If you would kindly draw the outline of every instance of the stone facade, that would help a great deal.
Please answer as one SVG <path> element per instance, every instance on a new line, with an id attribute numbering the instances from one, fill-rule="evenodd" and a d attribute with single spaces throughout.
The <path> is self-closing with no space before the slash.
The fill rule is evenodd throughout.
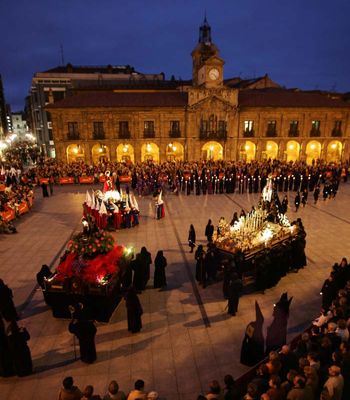
<path id="1" fill-rule="evenodd" d="M 190 160 L 209 159 L 244 160 L 248 161 L 275 158 L 291 161 L 304 160 L 310 163 L 316 159 L 325 159 L 330 162 L 349 159 L 350 121 L 350 104 L 339 95 L 320 92 L 304 92 L 284 89 L 271 80 L 267 76 L 247 82 L 234 78 L 224 81 L 223 76 L 224 61 L 219 57 L 217 48 L 211 41 L 210 28 L 206 21 L 200 31 L 199 43 L 192 52 L 193 64 L 193 78 L 191 82 L 180 82 L 176 85 L 149 89 L 133 87 L 95 92 L 76 92 L 71 97 L 48 106 L 47 110 L 51 115 L 52 125 L 57 159 L 68 161 L 83 159 L 89 163 L 108 159 L 113 161 L 130 160 L 136 162 L 151 159 L 157 162 L 169 160 Z"/>

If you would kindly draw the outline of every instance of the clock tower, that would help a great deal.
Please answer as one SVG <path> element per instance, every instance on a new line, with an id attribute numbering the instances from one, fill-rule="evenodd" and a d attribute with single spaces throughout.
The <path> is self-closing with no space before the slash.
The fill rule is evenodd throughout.
<path id="1" fill-rule="evenodd" d="M 203 24 L 199 27 L 199 37 L 198 44 L 191 53 L 193 62 L 193 86 L 203 86 L 207 88 L 219 87 L 223 85 L 223 69 L 224 61 L 219 56 L 219 51 L 215 44 L 212 42 L 211 35 L 211 28 L 205 16 Z"/>

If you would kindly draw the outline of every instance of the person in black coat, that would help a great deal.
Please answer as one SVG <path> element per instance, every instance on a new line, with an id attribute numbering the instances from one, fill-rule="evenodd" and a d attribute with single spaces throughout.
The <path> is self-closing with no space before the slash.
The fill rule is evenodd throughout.
<path id="1" fill-rule="evenodd" d="M 87 363 L 92 363 L 96 360 L 96 356 L 95 337 L 97 330 L 93 321 L 89 319 L 87 314 L 83 309 L 78 309 L 73 315 L 75 318 L 70 322 L 69 327 L 69 332 L 73 334 L 78 338 L 80 350 L 80 357 L 82 362 Z"/>
<path id="2" fill-rule="evenodd" d="M 12 361 L 8 343 L 8 339 L 5 331 L 5 327 L 4 322 L 0 314 L 0 376 L 5 377 L 13 376 L 14 374 L 13 362 Z"/>
<path id="3" fill-rule="evenodd" d="M 325 311 L 329 310 L 333 300 L 336 298 L 337 292 L 337 286 L 336 282 L 334 278 L 335 273 L 333 271 L 328 278 L 324 281 L 320 294 L 322 295 L 322 307 Z"/>
<path id="4" fill-rule="evenodd" d="M 0 279 L 0 312 L 5 320 L 9 322 L 18 319 L 18 317 L 16 309 L 13 301 L 13 297 L 12 290 L 4 283 L 2 279 Z"/>
<path id="5" fill-rule="evenodd" d="M 26 342 L 31 338 L 28 332 L 24 327 L 19 328 L 16 321 L 12 321 L 9 325 L 7 329 L 7 335 L 9 352 L 12 359 L 14 370 L 16 374 L 20 377 L 30 375 L 32 372 L 32 362 L 30 350 Z"/>
<path id="6" fill-rule="evenodd" d="M 141 249 L 140 255 L 139 259 L 143 275 L 142 290 L 145 290 L 148 280 L 149 282 L 150 276 L 150 266 L 152 263 L 152 259 L 151 255 L 147 250 L 145 246 L 144 245 Z"/>
<path id="7" fill-rule="evenodd" d="M 43 289 L 45 288 L 45 283 L 44 285 L 45 278 L 49 278 L 52 274 L 49 267 L 45 264 L 46 265 L 42 265 L 41 270 L 37 273 L 36 277 L 38 285 Z"/>
<path id="8" fill-rule="evenodd" d="M 47 185 L 44 181 L 41 185 L 43 197 L 46 198 L 44 197 L 49 197 L 48 191 L 47 189 Z"/>
<path id="9" fill-rule="evenodd" d="M 207 238 L 208 242 L 212 243 L 212 239 L 214 231 L 214 227 L 212 223 L 211 219 L 209 219 L 205 229 L 205 235 Z"/>
<path id="10" fill-rule="evenodd" d="M 314 200 L 314 204 L 316 204 L 318 200 L 320 192 L 320 186 L 318 185 L 315 189 L 313 194 Z"/>
<path id="11" fill-rule="evenodd" d="M 228 314 L 235 316 L 238 310 L 239 299 L 242 288 L 243 287 L 242 282 L 237 273 L 233 273 L 228 287 Z"/>
<path id="12" fill-rule="evenodd" d="M 125 297 L 127 313 L 128 329 L 131 333 L 136 333 L 140 331 L 142 327 L 142 322 L 141 317 L 143 313 L 143 310 L 138 297 L 134 289 L 129 289 Z"/>
<path id="13" fill-rule="evenodd" d="M 188 238 L 188 243 L 191 250 L 190 249 L 190 253 L 193 253 L 193 250 L 195 246 L 196 240 L 196 233 L 193 224 L 190 225 L 190 226 Z"/>
<path id="14" fill-rule="evenodd" d="M 300 206 L 300 204 L 301 200 L 299 191 L 298 191 L 295 197 L 295 201 L 294 201 L 296 209 L 296 213 L 297 212 Z"/>
<path id="15" fill-rule="evenodd" d="M 165 271 L 165 269 L 167 265 L 167 261 L 163 254 L 163 250 L 159 250 L 156 256 L 155 261 L 154 283 L 154 288 L 162 288 L 167 286 Z"/>
<path id="16" fill-rule="evenodd" d="M 195 253 L 196 267 L 195 277 L 197 281 L 205 287 L 206 281 L 205 259 L 205 252 L 203 248 L 203 245 L 199 245 Z"/>
<path id="17" fill-rule="evenodd" d="M 144 276 L 144 272 L 142 266 L 141 253 L 137 253 L 135 259 L 131 261 L 130 265 L 133 272 L 133 285 L 134 289 L 138 292 L 141 292 L 143 289 Z"/>

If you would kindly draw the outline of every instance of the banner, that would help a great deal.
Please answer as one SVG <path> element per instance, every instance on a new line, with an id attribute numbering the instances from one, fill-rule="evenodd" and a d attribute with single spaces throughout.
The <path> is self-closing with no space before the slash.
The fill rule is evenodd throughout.
<path id="1" fill-rule="evenodd" d="M 44 184 L 49 184 L 49 178 L 40 178 L 39 182 L 41 183 L 39 184 L 46 183 Z"/>
<path id="2" fill-rule="evenodd" d="M 59 183 L 62 184 L 73 184 L 74 182 L 74 178 L 72 177 L 63 177 L 59 178 Z"/>
<path id="3" fill-rule="evenodd" d="M 131 183 L 132 179 L 130 176 L 125 175 L 123 176 L 119 176 L 119 182 L 122 183 Z"/>
<path id="4" fill-rule="evenodd" d="M 3 220 L 6 222 L 13 221 L 11 220 L 15 219 L 15 210 L 11 210 L 13 209 L 6 211 L 5 212 L 1 212 L 0 214 Z"/>
<path id="5" fill-rule="evenodd" d="M 0 184 L 0 189 L 1 193 L 3 191 L 5 191 L 6 187 L 4 184 Z"/>
<path id="6" fill-rule="evenodd" d="M 94 183 L 94 177 L 92 176 L 83 176 L 79 177 L 79 183 L 82 184 L 90 184 Z"/>
<path id="7" fill-rule="evenodd" d="M 21 215 L 29 211 L 29 208 L 27 202 L 23 202 L 19 204 L 18 211 L 20 215 Z"/>

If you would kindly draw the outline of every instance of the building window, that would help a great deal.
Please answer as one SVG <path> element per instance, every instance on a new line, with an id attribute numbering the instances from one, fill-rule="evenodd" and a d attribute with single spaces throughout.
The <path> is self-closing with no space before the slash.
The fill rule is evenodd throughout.
<path id="1" fill-rule="evenodd" d="M 127 139 L 125 138 L 130 138 L 129 126 L 129 122 L 127 121 L 119 121 L 119 137 L 122 138 Z"/>
<path id="2" fill-rule="evenodd" d="M 76 122 L 68 122 L 68 139 L 71 140 L 79 139 L 78 123 Z"/>
<path id="3" fill-rule="evenodd" d="M 267 127 L 266 136 L 271 137 L 275 137 L 277 134 L 277 125 L 276 120 L 269 120 L 267 124 Z"/>
<path id="4" fill-rule="evenodd" d="M 48 129 L 49 140 L 52 141 L 53 141 L 53 134 L 52 129 Z"/>
<path id="5" fill-rule="evenodd" d="M 334 127 L 332 131 L 332 136 L 338 137 L 342 136 L 342 121 L 340 120 L 335 120 L 334 125 Z"/>
<path id="6" fill-rule="evenodd" d="M 155 136 L 154 127 L 154 121 L 144 121 L 144 136 L 150 138 Z"/>
<path id="7" fill-rule="evenodd" d="M 295 137 L 299 136 L 299 121 L 297 120 L 293 120 L 290 122 L 289 135 L 291 137 Z"/>
<path id="8" fill-rule="evenodd" d="M 176 120 L 172 120 L 171 122 L 170 120 L 170 127 L 169 136 L 172 137 L 180 137 L 180 121 Z"/>
<path id="9" fill-rule="evenodd" d="M 104 133 L 103 122 L 99 121 L 95 121 L 94 123 L 93 121 L 93 139 L 104 139 L 105 137 Z"/>
<path id="10" fill-rule="evenodd" d="M 310 136 L 320 136 L 320 120 L 312 120 L 311 125 L 311 129 Z"/>
<path id="11" fill-rule="evenodd" d="M 253 137 L 254 135 L 254 121 L 252 120 L 245 120 L 243 125 L 244 129 L 244 137 Z"/>
<path id="12" fill-rule="evenodd" d="M 226 132 L 226 121 L 223 120 L 219 120 L 218 123 L 218 133 L 222 134 Z"/>

